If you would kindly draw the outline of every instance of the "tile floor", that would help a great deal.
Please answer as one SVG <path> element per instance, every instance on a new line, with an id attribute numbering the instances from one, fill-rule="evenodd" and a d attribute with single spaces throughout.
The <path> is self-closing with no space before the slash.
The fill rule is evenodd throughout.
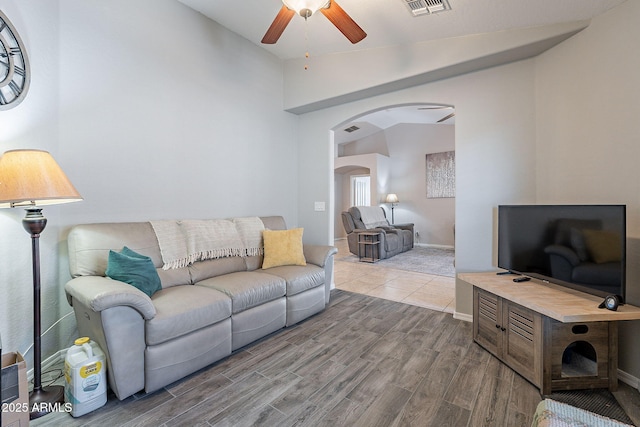
<path id="1" fill-rule="evenodd" d="M 453 313 L 455 309 L 455 278 L 399 270 L 385 267 L 378 264 L 342 262 L 337 260 L 349 254 L 346 239 L 335 240 L 335 245 L 338 249 L 338 253 L 335 257 L 335 284 L 337 289 L 353 292 L 428 308 L 449 313 Z"/>

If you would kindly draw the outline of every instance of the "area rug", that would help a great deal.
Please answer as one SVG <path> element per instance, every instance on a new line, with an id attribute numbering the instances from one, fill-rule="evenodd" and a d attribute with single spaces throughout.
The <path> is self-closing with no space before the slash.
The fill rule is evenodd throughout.
<path id="1" fill-rule="evenodd" d="M 631 427 L 629 425 L 607 417 L 566 404 L 547 398 L 539 403 L 534 414 L 531 426 L 535 427 Z"/>
<path id="2" fill-rule="evenodd" d="M 607 389 L 597 389 L 595 390 L 557 391 L 553 393 L 548 397 L 553 400 L 574 406 L 627 424 L 633 425 L 632 421 L 627 415 L 623 409 L 618 403 L 613 395 Z"/>
<path id="3" fill-rule="evenodd" d="M 409 251 L 401 253 L 390 258 L 378 261 L 374 264 L 390 268 L 449 277 L 455 277 L 455 272 L 454 261 L 455 253 L 454 249 L 427 247 L 415 247 Z M 356 263 L 359 262 L 357 255 L 350 254 L 350 255 L 336 259 L 336 261 L 352 262 Z"/>

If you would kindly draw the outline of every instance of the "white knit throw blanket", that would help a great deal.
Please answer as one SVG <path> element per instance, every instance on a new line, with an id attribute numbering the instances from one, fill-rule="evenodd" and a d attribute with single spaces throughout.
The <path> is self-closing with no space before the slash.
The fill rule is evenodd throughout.
<path id="1" fill-rule="evenodd" d="M 150 221 L 156 235 L 159 245 L 163 261 L 163 269 L 166 270 L 188 266 L 188 254 L 186 238 L 180 225 L 179 221 L 168 221 Z"/>
<path id="2" fill-rule="evenodd" d="M 245 217 L 243 218 L 234 218 L 233 221 L 243 243 L 247 256 L 263 255 L 264 252 L 263 247 L 263 240 L 262 233 L 265 228 L 262 220 L 258 217 Z"/>
<path id="3" fill-rule="evenodd" d="M 367 229 L 389 226 L 389 224 L 383 212 L 381 207 L 375 206 L 359 206 L 358 209 L 360 212 L 362 221 Z"/>
<path id="4" fill-rule="evenodd" d="M 150 221 L 156 234 L 164 263 L 163 270 L 185 267 L 197 261 L 233 256 L 246 256 L 248 250 L 233 220 L 219 219 L 207 220 L 157 221 Z M 248 243 L 255 244 L 256 238 L 256 232 L 249 227 L 244 227 L 243 232 Z M 257 252 L 254 247 L 251 252 Z"/>

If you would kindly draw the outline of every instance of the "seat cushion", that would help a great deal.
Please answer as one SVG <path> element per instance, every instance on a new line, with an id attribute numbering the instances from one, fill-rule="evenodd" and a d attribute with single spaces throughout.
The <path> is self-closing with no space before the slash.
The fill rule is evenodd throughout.
<path id="1" fill-rule="evenodd" d="M 232 301 L 232 313 L 234 314 L 284 296 L 286 291 L 286 284 L 285 280 L 277 276 L 257 271 L 248 271 L 244 272 L 237 272 L 211 278 L 196 283 L 197 286 L 214 289 L 226 294 Z"/>
<path id="2" fill-rule="evenodd" d="M 199 329 L 219 322 L 231 316 L 232 303 L 230 298 L 224 294 L 213 289 L 191 285 L 181 285 L 160 290 L 153 295 L 152 300 L 157 312 L 154 318 L 146 322 L 146 335 L 147 345 L 156 345 L 195 331 Z"/>
<path id="3" fill-rule="evenodd" d="M 323 268 L 317 266 L 312 264 L 308 264 L 305 266 L 285 266 L 275 267 L 265 270 L 266 273 L 280 277 L 286 281 L 286 292 L 287 296 L 291 296 L 319 286 L 324 285 L 324 281 L 325 277 Z"/>

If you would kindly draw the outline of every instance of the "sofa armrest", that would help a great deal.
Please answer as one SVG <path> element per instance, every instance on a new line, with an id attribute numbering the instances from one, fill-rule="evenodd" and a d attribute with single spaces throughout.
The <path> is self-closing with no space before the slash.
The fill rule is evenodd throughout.
<path id="1" fill-rule="evenodd" d="M 154 318 L 156 314 L 156 310 L 150 298 L 140 290 L 126 283 L 100 276 L 82 276 L 70 280 L 65 286 L 65 290 L 70 304 L 73 305 L 74 299 L 78 301 L 95 312 L 100 312 L 113 307 L 122 306 L 126 306 L 131 307 L 138 311 L 145 320 L 149 320 Z"/>
<path id="2" fill-rule="evenodd" d="M 414 228 L 414 224 L 412 223 L 404 223 L 400 224 L 396 224 L 392 225 L 392 227 L 400 229 L 408 230 L 413 232 Z"/>
<path id="3" fill-rule="evenodd" d="M 354 234 L 367 233 L 371 232 L 375 233 L 376 232 L 381 233 L 381 235 L 386 235 L 386 233 L 390 232 L 394 232 L 394 230 L 390 227 L 377 227 L 379 228 L 365 229 L 358 229 L 354 230 Z"/>
<path id="4" fill-rule="evenodd" d="M 320 267 L 324 267 L 327 262 L 330 258 L 337 253 L 337 248 L 332 246 L 320 245 L 316 245 L 304 244 L 303 247 L 304 254 L 306 261 L 319 266 Z"/>
<path id="5" fill-rule="evenodd" d="M 334 255 L 338 252 L 337 248 L 333 246 L 304 244 L 303 249 L 306 261 L 309 263 L 315 264 L 324 269 L 325 277 L 325 305 L 329 303 L 330 299 L 330 292 L 333 281 L 333 277 Z"/>

